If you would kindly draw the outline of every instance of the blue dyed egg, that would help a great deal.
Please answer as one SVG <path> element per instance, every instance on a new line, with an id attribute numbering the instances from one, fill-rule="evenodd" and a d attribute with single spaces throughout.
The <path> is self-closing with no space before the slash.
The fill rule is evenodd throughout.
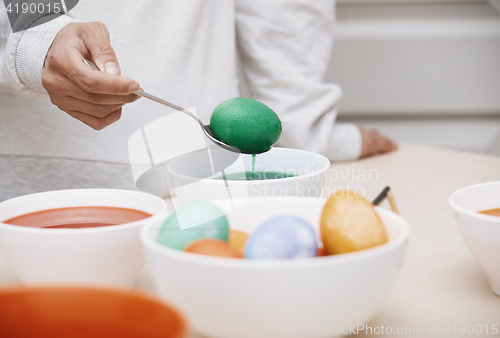
<path id="1" fill-rule="evenodd" d="M 247 242 L 245 249 L 245 258 L 256 259 L 286 259 L 310 257 L 315 257 L 317 252 L 317 240 L 315 232 L 309 224 L 304 220 L 295 216 L 280 216 L 269 220 L 261 225 L 252 235 Z"/>

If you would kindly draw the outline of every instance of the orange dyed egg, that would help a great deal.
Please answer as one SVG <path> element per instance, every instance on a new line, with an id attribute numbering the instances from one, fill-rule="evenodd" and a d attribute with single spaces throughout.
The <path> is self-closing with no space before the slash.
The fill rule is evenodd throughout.
<path id="1" fill-rule="evenodd" d="M 225 242 L 221 240 L 212 238 L 204 238 L 195 241 L 189 244 L 183 251 L 187 252 L 204 255 L 222 257 L 237 258 L 241 257 Z"/>
<path id="2" fill-rule="evenodd" d="M 228 241 L 228 244 L 241 258 L 245 256 L 244 255 L 245 245 L 250 235 L 242 231 L 234 230 L 230 230 Z"/>
<path id="3" fill-rule="evenodd" d="M 326 251 L 324 247 L 322 246 L 320 247 L 318 247 L 317 253 L 317 257 L 326 256 Z"/>

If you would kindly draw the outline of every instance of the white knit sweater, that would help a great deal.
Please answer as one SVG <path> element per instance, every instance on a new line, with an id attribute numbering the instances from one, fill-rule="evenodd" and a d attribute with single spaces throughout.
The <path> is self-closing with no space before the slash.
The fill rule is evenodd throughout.
<path id="1" fill-rule="evenodd" d="M 66 15 L 42 25 L 12 35 L 3 1 L 0 5 L 0 175 L 0 200 L 25 193 L 51 189 L 87 187 L 113 187 L 134 188 L 128 161 L 127 140 L 134 131 L 168 113 L 168 109 L 144 99 L 125 106 L 121 120 L 102 131 L 94 131 L 52 105 L 41 83 L 42 69 L 46 53 L 59 30 L 68 24 L 78 20 L 103 22 L 108 28 L 123 74 L 136 79 L 145 90 L 185 107 L 194 107 L 206 124 L 214 107 L 223 100 L 238 96 L 237 59 L 240 54 L 243 72 L 248 81 L 252 97 L 268 105 L 277 112 L 283 122 L 283 134 L 278 145 L 305 149 L 322 153 L 334 161 L 359 158 L 361 147 L 361 136 L 356 126 L 349 124 L 335 124 L 337 103 L 343 93 L 337 84 L 323 82 L 333 43 L 334 0 L 208 0 L 158 1 L 104 0 L 100 1 L 81 1 L 72 12 L 72 17 Z"/>

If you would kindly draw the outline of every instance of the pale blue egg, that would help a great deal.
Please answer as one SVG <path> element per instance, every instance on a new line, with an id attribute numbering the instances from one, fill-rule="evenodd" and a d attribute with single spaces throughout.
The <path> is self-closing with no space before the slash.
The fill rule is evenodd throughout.
<path id="1" fill-rule="evenodd" d="M 186 204 L 177 209 L 164 223 L 158 234 L 157 242 L 161 244 L 175 249 L 182 250 L 193 241 L 204 238 L 215 238 L 227 242 L 229 234 L 229 228 L 228 221 L 225 215 L 221 210 L 211 203 L 207 201 L 195 201 Z"/>
<path id="2" fill-rule="evenodd" d="M 304 220 L 298 217 L 285 215 L 273 218 L 264 223 L 252 234 L 247 243 L 245 249 L 245 258 L 256 259 L 289 259 L 296 258 L 315 257 L 317 252 L 317 238 L 315 233 L 311 226 Z"/>

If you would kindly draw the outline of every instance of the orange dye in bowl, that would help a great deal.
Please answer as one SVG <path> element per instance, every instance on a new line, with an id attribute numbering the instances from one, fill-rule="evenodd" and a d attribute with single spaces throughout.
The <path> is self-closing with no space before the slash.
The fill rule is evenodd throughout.
<path id="1" fill-rule="evenodd" d="M 137 292 L 122 291 L 118 289 L 112 289 L 85 287 L 51 286 L 27 287 L 0 288 L 0 336 L 5 337 L 68 338 L 174 338 L 186 338 L 188 329 L 185 320 L 174 308 L 160 301 Z"/>
<path id="2" fill-rule="evenodd" d="M 488 215 L 500 217 L 500 208 L 496 209 L 492 209 L 479 212 L 479 213 Z"/>
<path id="3" fill-rule="evenodd" d="M 99 227 L 129 223 L 147 218 L 153 215 L 139 210 L 113 207 L 92 207 L 78 207 L 62 208 L 39 211 L 15 217 L 3 222 L 7 224 L 39 228 L 82 228 Z"/>

